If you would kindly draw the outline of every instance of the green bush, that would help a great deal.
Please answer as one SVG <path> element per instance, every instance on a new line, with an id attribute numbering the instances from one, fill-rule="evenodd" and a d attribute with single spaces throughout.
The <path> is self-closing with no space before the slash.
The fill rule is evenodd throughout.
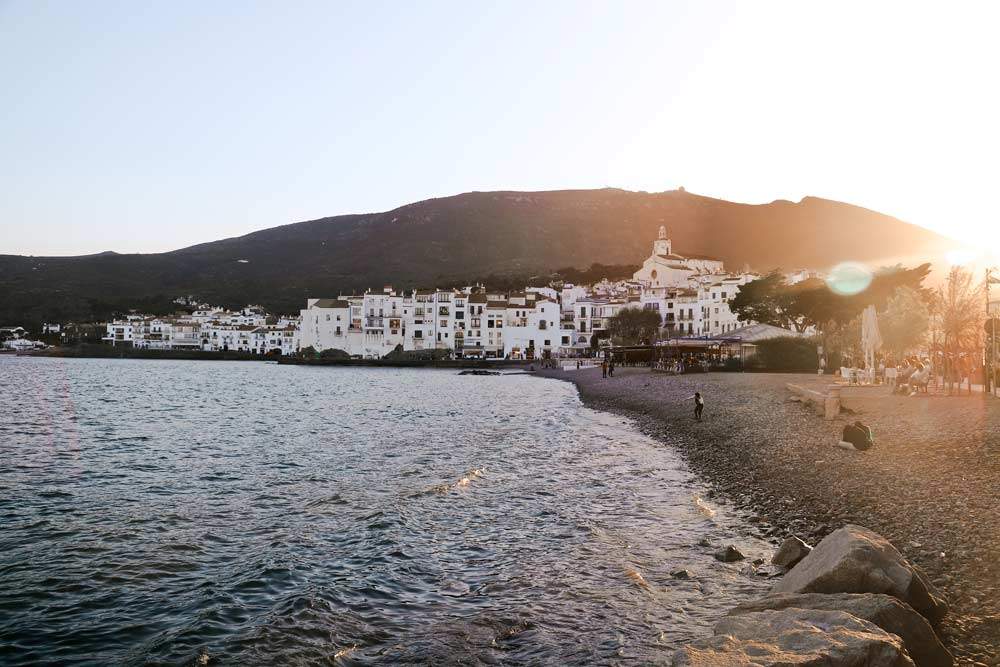
<path id="1" fill-rule="evenodd" d="M 810 338 L 784 337 L 756 342 L 756 353 L 748 362 L 748 367 L 764 370 L 785 371 L 816 371 L 818 367 L 817 342 Z"/>

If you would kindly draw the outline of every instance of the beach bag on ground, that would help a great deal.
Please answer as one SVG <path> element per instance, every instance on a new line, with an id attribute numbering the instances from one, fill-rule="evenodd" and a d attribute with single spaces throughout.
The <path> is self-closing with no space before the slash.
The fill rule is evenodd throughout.
<path id="1" fill-rule="evenodd" d="M 844 427 L 843 434 L 843 441 L 850 443 L 856 450 L 865 451 L 871 448 L 874 444 L 874 437 L 871 429 L 860 422 L 856 422 L 853 424 L 849 424 Z"/>

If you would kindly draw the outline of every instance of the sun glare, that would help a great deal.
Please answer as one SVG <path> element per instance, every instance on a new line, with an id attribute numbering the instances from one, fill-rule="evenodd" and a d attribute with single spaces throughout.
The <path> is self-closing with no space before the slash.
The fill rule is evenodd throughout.
<path id="1" fill-rule="evenodd" d="M 976 258 L 976 253 L 964 248 L 959 248 L 947 252 L 945 258 L 949 265 L 954 266 L 964 266 L 973 262 Z"/>

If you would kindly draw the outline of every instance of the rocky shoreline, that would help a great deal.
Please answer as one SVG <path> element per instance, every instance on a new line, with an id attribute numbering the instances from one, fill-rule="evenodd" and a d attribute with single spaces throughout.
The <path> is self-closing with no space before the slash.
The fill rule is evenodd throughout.
<path id="1" fill-rule="evenodd" d="M 867 667 L 952 667 L 955 659 L 942 644 L 934 629 L 948 613 L 947 603 L 918 567 L 911 564 L 883 537 L 860 526 L 848 525 L 829 534 L 814 550 L 793 536 L 785 540 L 771 561 L 785 572 L 767 596 L 737 606 L 716 623 L 713 637 L 696 640 L 676 650 L 671 664 L 677 667 L 713 667 L 717 665 L 789 666 L 794 665 L 863 665 Z"/>
<path id="2" fill-rule="evenodd" d="M 692 468 L 719 494 L 742 508 L 759 533 L 777 544 L 792 533 L 814 544 L 845 524 L 862 524 L 890 540 L 907 560 L 917 564 L 951 604 L 951 611 L 937 630 L 960 664 L 1000 666 L 1000 499 L 1000 402 L 983 397 L 894 397 L 884 388 L 846 388 L 843 393 L 844 415 L 829 423 L 802 404 L 789 400 L 788 381 L 823 388 L 830 379 L 804 375 L 708 374 L 673 376 L 638 368 L 618 368 L 614 378 L 603 380 L 598 369 L 541 371 L 540 375 L 574 382 L 585 405 L 631 417 L 643 431 L 678 449 Z M 844 423 L 858 419 L 874 428 L 877 446 L 864 454 L 836 448 Z M 705 421 L 694 420 L 692 394 L 699 390 L 706 398 Z"/>

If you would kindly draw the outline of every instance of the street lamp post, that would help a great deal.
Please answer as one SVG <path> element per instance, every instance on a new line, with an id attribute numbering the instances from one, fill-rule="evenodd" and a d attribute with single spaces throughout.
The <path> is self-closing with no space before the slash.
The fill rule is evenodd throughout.
<path id="1" fill-rule="evenodd" d="M 994 318 L 994 314 L 990 312 L 991 301 L 990 298 L 990 290 L 991 284 L 1000 284 L 1000 279 L 991 277 L 992 269 L 986 267 L 985 284 L 986 312 L 989 338 L 989 348 L 987 373 L 984 382 L 984 393 L 991 393 L 995 388 L 994 378 L 996 366 L 997 342 L 996 320 Z"/>

